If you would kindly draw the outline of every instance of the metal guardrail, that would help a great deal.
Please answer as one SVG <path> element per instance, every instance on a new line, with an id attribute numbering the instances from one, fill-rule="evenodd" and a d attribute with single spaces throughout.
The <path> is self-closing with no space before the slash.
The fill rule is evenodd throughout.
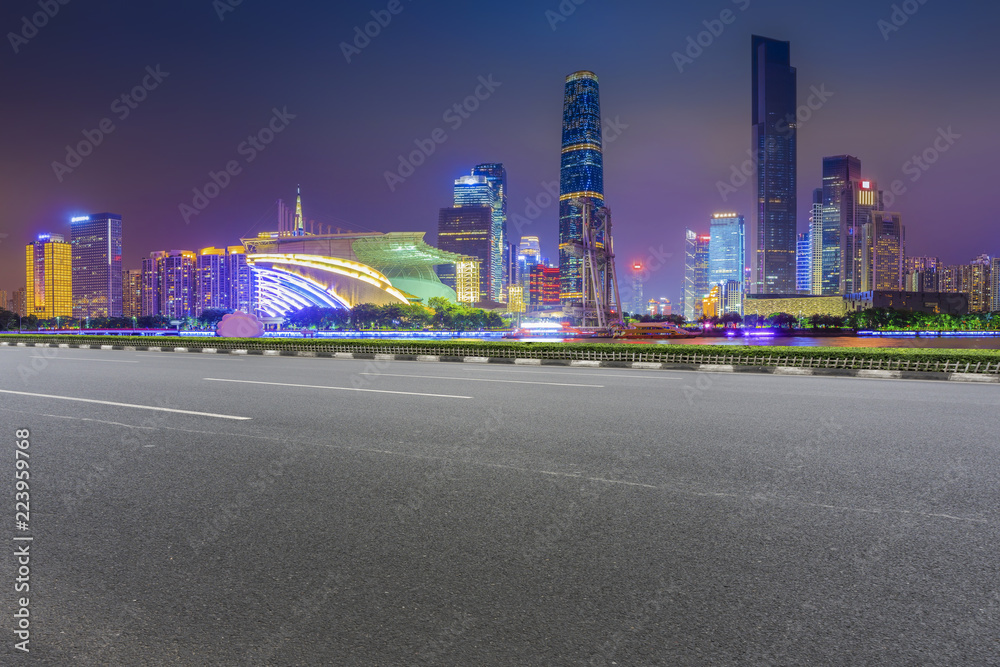
<path id="1" fill-rule="evenodd" d="M 268 339 L 230 341 L 223 338 L 191 338 L 180 341 L 159 341 L 152 339 L 137 341 L 109 337 L 88 343 L 93 347 L 108 346 L 142 349 L 153 347 L 169 351 L 177 348 L 193 351 L 208 348 L 223 350 L 238 349 L 252 351 L 272 350 L 293 352 L 342 353 L 415 356 L 432 355 L 447 357 L 488 357 L 492 358 L 657 363 L 759 367 L 822 368 L 831 369 L 938 372 L 945 373 L 1000 374 L 1000 352 L 997 361 L 950 361 L 888 358 L 869 355 L 858 357 L 825 357 L 813 355 L 735 354 L 672 352 L 668 349 L 649 350 L 623 346 L 621 350 L 554 349 L 506 346 L 411 345 L 406 343 L 344 342 L 316 342 L 309 344 L 284 343 L 276 345 Z M 9 345 L 19 344 L 53 346 L 60 344 L 77 346 L 82 343 L 41 336 L 31 336 L 5 342 Z"/>

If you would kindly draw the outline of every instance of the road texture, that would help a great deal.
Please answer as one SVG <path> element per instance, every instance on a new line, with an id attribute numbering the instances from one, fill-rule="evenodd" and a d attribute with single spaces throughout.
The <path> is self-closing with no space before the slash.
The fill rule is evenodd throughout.
<path id="1" fill-rule="evenodd" d="M 3 347 L 0 352 L 0 477 L 8 516 L 0 535 L 8 544 L 2 563 L 3 664 L 88 665 L 1000 665 L 1000 525 L 999 386 L 912 381 L 235 356 Z M 16 578 L 14 489 L 16 429 L 30 430 L 30 655 L 15 649 Z"/>

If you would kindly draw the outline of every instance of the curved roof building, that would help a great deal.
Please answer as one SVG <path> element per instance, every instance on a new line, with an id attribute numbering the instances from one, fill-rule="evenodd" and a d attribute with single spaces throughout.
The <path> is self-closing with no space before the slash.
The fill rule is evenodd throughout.
<path id="1" fill-rule="evenodd" d="M 265 316 L 277 317 L 307 306 L 340 307 L 349 308 L 360 303 L 384 304 L 424 301 L 437 296 L 457 301 L 455 291 L 440 282 L 433 266 L 459 262 L 464 256 L 437 249 L 425 243 L 423 232 L 322 234 L 317 235 L 293 232 L 264 232 L 253 238 L 241 239 L 247 251 L 247 261 L 258 274 L 259 309 Z"/>

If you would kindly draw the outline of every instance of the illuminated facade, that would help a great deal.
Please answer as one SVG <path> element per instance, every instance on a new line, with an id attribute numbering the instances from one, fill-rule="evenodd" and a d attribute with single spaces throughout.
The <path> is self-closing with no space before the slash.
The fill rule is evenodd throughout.
<path id="1" fill-rule="evenodd" d="M 507 229 L 507 175 L 505 167 L 500 163 L 484 163 L 475 166 L 472 172 L 473 176 L 485 178 L 488 185 L 493 192 L 491 239 L 491 250 L 494 255 L 489 267 L 491 274 L 491 298 L 495 301 L 503 302 L 507 296 L 506 287 L 511 281 L 513 261 Z M 456 198 L 455 204 L 460 205 Z"/>
<path id="2" fill-rule="evenodd" d="M 904 285 L 905 253 L 905 228 L 901 222 L 901 214 L 892 212 L 872 211 L 872 221 L 862 226 L 861 277 L 861 292 L 902 290 Z"/>
<path id="3" fill-rule="evenodd" d="M 481 263 L 476 257 L 466 257 L 454 263 L 455 279 L 455 289 L 458 303 L 473 304 L 477 303 L 482 299 L 481 288 Z"/>
<path id="4" fill-rule="evenodd" d="M 702 316 L 702 301 L 708 293 L 710 288 L 709 275 L 709 264 L 711 235 L 699 235 L 688 228 L 685 233 L 685 273 L 683 315 L 687 321 L 693 322 Z"/>
<path id="5" fill-rule="evenodd" d="M 36 241 L 26 246 L 26 315 L 35 315 L 38 319 L 69 318 L 73 316 L 72 259 L 72 247 L 61 235 L 41 234 Z"/>
<path id="6" fill-rule="evenodd" d="M 708 294 L 703 300 L 702 310 L 704 318 L 709 318 L 718 317 L 722 314 L 720 309 L 721 295 L 721 286 L 717 284 L 712 286 Z"/>
<path id="7" fill-rule="evenodd" d="M 583 242 L 583 204 L 590 204 L 595 210 L 604 206 L 602 131 L 598 77 L 591 71 L 580 71 L 567 76 L 565 84 L 562 133 L 559 222 L 559 239 L 560 297 L 565 304 L 579 304 L 583 301 L 582 258 L 573 252 L 573 244 Z"/>
<path id="8" fill-rule="evenodd" d="M 227 250 L 214 248 L 205 248 L 198 253 L 196 261 L 196 274 L 195 297 L 193 301 L 192 316 L 199 317 L 205 309 L 224 309 L 228 307 L 229 298 L 229 289 L 226 272 L 227 264 Z"/>
<path id="9" fill-rule="evenodd" d="M 71 218 L 73 314 L 76 318 L 99 317 L 122 317 L 122 284 L 121 280 L 122 242 L 122 217 L 108 212 Z"/>
<path id="10" fill-rule="evenodd" d="M 709 258 L 709 285 L 717 285 L 729 280 L 743 282 L 745 269 L 745 222 L 743 216 L 733 213 L 718 213 L 713 215 L 710 225 Z"/>
<path id="11" fill-rule="evenodd" d="M 754 294 L 787 294 L 795 291 L 796 217 L 796 177 L 797 157 L 796 136 L 797 128 L 796 69 L 790 66 L 790 43 L 753 35 L 752 40 L 752 145 L 756 153 L 757 169 L 757 186 L 751 225 L 750 259 L 751 265 L 750 292 Z"/>
<path id="12" fill-rule="evenodd" d="M 797 247 L 796 292 L 807 294 L 811 294 L 812 268 L 812 250 L 809 232 L 798 235 Z"/>
<path id="13" fill-rule="evenodd" d="M 969 272 L 970 283 L 967 291 L 969 295 L 969 312 L 974 313 L 983 313 L 991 311 L 992 301 L 991 258 L 987 255 L 980 255 L 971 262 Z"/>
<path id="14" fill-rule="evenodd" d="M 479 293 L 492 297 L 492 287 L 494 283 L 491 274 L 493 268 L 494 246 L 491 236 L 493 223 L 491 209 L 483 206 L 463 206 L 440 209 L 438 227 L 437 246 L 440 250 L 478 259 L 481 263 Z M 455 265 L 442 264 L 436 271 L 442 283 L 456 290 Z"/>
<path id="15" fill-rule="evenodd" d="M 873 222 L 875 212 L 882 210 L 882 194 L 875 181 L 864 179 L 854 181 L 849 185 L 852 196 L 850 206 L 843 207 L 843 214 L 850 218 L 846 228 L 846 241 L 842 243 L 841 276 L 841 294 L 848 294 L 864 288 L 866 277 L 870 274 L 871 265 L 865 254 L 868 242 L 865 236 L 865 226 Z"/>
<path id="16" fill-rule="evenodd" d="M 512 285 L 507 289 L 509 290 L 508 307 L 509 312 L 514 313 L 523 313 L 527 311 L 524 299 L 523 288 L 518 285 Z"/>
<path id="17" fill-rule="evenodd" d="M 643 270 L 642 263 L 637 261 L 632 264 L 632 300 L 630 310 L 633 314 L 641 314 L 646 304 L 644 297 Z"/>
<path id="18" fill-rule="evenodd" d="M 242 246 L 228 246 L 226 254 L 226 280 L 228 291 L 226 303 L 226 308 L 251 314 L 256 311 L 256 297 L 257 291 L 255 275 L 247 261 L 246 249 Z"/>
<path id="19" fill-rule="evenodd" d="M 142 299 L 143 291 L 142 270 L 123 270 L 122 277 L 123 311 L 123 317 L 130 318 L 142 316 Z"/>
<path id="20" fill-rule="evenodd" d="M 541 264 L 537 264 L 531 268 L 530 277 L 529 304 L 531 310 L 555 310 L 559 308 L 560 304 L 561 274 L 560 269 L 556 267 L 548 267 Z"/>
<path id="21" fill-rule="evenodd" d="M 853 184 L 861 179 L 861 162 L 857 157 L 846 155 L 823 157 L 822 164 L 822 177 L 823 181 L 820 220 L 816 230 L 819 235 L 813 237 L 814 250 L 821 264 L 815 269 L 819 283 L 813 290 L 813 294 L 828 295 L 848 293 L 853 289 L 852 278 L 852 239 L 855 222 L 855 201 Z"/>
<path id="22" fill-rule="evenodd" d="M 744 296 L 742 283 L 734 280 L 730 280 L 721 284 L 720 311 L 724 314 L 731 313 L 743 315 L 743 302 Z"/>
<path id="23" fill-rule="evenodd" d="M 182 319 L 191 315 L 195 306 L 196 296 L 196 254 L 190 251 L 178 250 L 173 250 L 166 253 L 160 262 L 160 314 L 170 320 Z"/>
<path id="24" fill-rule="evenodd" d="M 990 280 L 991 290 L 991 303 L 990 312 L 1000 312 L 1000 257 L 993 257 L 991 261 L 991 276 Z"/>
<path id="25" fill-rule="evenodd" d="M 782 295 L 752 295 L 745 297 L 743 305 L 743 314 L 745 318 L 753 315 L 763 318 L 769 317 L 778 313 L 788 313 L 798 318 L 809 317 L 815 315 L 826 315 L 840 317 L 846 316 L 848 312 L 847 303 L 844 297 L 838 295 L 828 296 Z"/>

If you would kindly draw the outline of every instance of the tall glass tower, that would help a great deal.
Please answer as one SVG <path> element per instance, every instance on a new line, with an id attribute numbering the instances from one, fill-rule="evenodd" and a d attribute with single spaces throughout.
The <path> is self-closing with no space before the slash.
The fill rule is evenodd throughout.
<path id="1" fill-rule="evenodd" d="M 122 217 L 111 212 L 71 218 L 72 272 L 73 316 L 77 318 L 122 317 Z"/>
<path id="2" fill-rule="evenodd" d="M 494 293 L 493 300 L 501 302 L 506 302 L 507 285 L 509 285 L 513 259 L 507 232 L 507 175 L 506 170 L 502 163 L 484 163 L 476 166 L 471 173 L 475 176 L 481 176 L 486 178 L 488 183 L 495 193 L 495 202 L 493 206 L 492 225 L 492 242 L 496 251 L 494 263 L 491 267 L 494 277 L 491 281 L 491 292 Z"/>
<path id="3" fill-rule="evenodd" d="M 855 200 L 852 184 L 861 178 L 861 163 L 858 158 L 848 155 L 823 157 L 823 201 L 821 238 L 815 240 L 822 246 L 820 272 L 821 284 L 819 294 L 825 295 L 846 294 L 854 292 L 851 274 L 852 249 L 851 240 L 853 233 Z"/>
<path id="4" fill-rule="evenodd" d="M 579 203 L 591 204 L 595 209 L 604 205 L 602 134 L 598 77 L 591 71 L 579 71 L 566 77 L 564 102 L 560 185 L 559 238 L 560 298 L 565 305 L 581 302 L 583 298 L 582 271 L 582 258 L 571 253 L 571 244 L 582 241 L 583 210 Z"/>
<path id="5" fill-rule="evenodd" d="M 732 280 L 743 284 L 745 268 L 745 221 L 742 215 L 727 213 L 713 215 L 710 225 L 709 262 L 709 287 Z"/>
<path id="6" fill-rule="evenodd" d="M 752 118 L 752 138 L 758 161 L 756 198 L 753 209 L 751 241 L 751 269 L 750 292 L 754 294 L 793 294 L 796 290 L 796 112 L 796 69 L 790 66 L 790 43 L 752 36 L 752 83 L 753 95 Z"/>

